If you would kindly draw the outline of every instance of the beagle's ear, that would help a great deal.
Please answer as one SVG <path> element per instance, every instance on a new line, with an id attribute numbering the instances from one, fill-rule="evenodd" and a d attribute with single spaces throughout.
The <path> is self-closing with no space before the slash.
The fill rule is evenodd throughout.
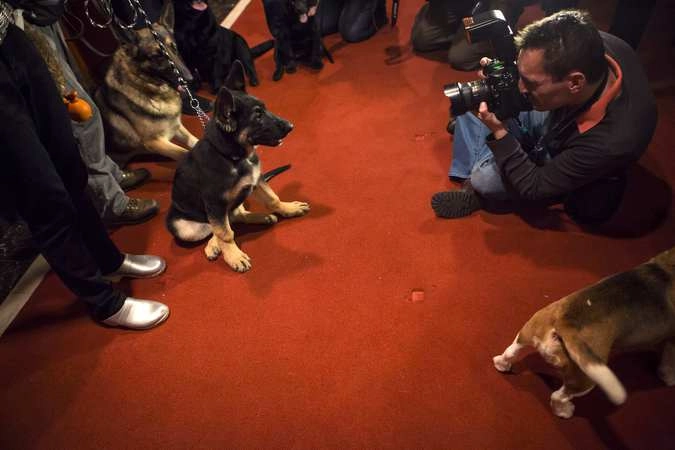
<path id="1" fill-rule="evenodd" d="M 230 133 L 234 132 L 237 128 L 237 125 L 235 117 L 235 102 L 232 94 L 226 87 L 221 87 L 217 95 L 214 106 L 214 118 L 216 122 L 225 132 Z"/>
<path id="2" fill-rule="evenodd" d="M 235 60 L 232 66 L 225 82 L 226 87 L 232 90 L 246 92 L 246 90 L 243 66 L 239 60 Z"/>

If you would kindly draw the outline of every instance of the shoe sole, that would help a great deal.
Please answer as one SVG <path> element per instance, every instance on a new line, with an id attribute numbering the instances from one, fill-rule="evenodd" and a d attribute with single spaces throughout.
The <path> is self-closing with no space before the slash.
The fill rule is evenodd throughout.
<path id="1" fill-rule="evenodd" d="M 433 195 L 431 201 L 431 206 L 437 216 L 441 218 L 459 218 L 468 216 L 481 208 L 474 194 L 462 191 L 452 191 L 448 192 L 440 192 Z"/>

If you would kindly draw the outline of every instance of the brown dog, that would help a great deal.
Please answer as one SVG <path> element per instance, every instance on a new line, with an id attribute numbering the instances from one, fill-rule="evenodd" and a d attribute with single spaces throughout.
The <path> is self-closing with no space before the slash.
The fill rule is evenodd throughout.
<path id="1" fill-rule="evenodd" d="M 571 400 L 589 392 L 596 384 L 600 386 L 614 404 L 622 404 L 626 398 L 626 390 L 606 364 L 611 350 L 618 351 L 639 348 L 662 347 L 662 356 L 658 371 L 659 376 L 668 387 L 675 384 L 675 247 L 630 270 L 608 277 L 591 286 L 567 296 L 536 312 L 520 331 L 513 343 L 500 355 L 493 358 L 494 366 L 501 372 L 509 371 L 519 351 L 527 345 L 534 346 L 547 362 L 559 369 L 563 379 L 563 386 L 551 395 L 550 401 L 553 412 L 559 417 L 568 418 L 573 415 L 574 406 Z"/>

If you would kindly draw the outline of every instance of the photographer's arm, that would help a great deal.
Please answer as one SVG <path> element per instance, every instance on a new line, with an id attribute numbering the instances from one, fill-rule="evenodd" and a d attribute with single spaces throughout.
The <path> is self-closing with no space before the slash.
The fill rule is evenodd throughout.
<path id="1" fill-rule="evenodd" d="M 554 198 L 567 194 L 616 170 L 625 166 L 634 159 L 631 155 L 614 151 L 611 143 L 597 141 L 597 137 L 589 136 L 583 136 L 576 139 L 574 145 L 563 149 L 561 153 L 541 167 L 530 160 L 527 154 L 513 135 L 507 133 L 503 138 L 492 140 L 487 142 L 494 155 L 501 172 L 516 190 L 520 197 L 526 200 L 538 200 Z"/>

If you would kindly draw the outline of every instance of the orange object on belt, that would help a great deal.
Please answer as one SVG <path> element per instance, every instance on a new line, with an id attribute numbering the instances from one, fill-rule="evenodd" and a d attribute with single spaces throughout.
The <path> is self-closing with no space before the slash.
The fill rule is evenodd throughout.
<path id="1" fill-rule="evenodd" d="M 64 97 L 64 103 L 67 107 L 71 120 L 79 122 L 84 122 L 90 119 L 93 114 L 91 106 L 84 100 L 78 97 L 77 92 L 72 91 Z"/>

